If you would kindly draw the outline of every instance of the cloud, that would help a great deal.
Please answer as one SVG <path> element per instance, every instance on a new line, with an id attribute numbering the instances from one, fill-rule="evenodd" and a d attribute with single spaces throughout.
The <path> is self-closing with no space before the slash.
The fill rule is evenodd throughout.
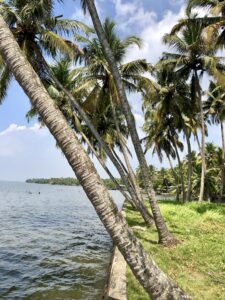
<path id="1" fill-rule="evenodd" d="M 28 127 L 29 126 L 21 125 L 22 126 L 12 123 L 14 124 L 8 125 L 10 126 L 6 129 L 0 132 L 0 136 L 2 136 L 10 134 L 15 132 L 30 131 L 37 132 L 37 133 L 41 132 L 41 133 L 45 132 L 46 134 L 46 130 L 42 130 L 42 132 L 39 130 L 41 129 L 40 125 L 36 123 L 32 126 Z"/>
<path id="2" fill-rule="evenodd" d="M 162 19 L 159 22 L 155 16 L 155 15 L 150 12 L 146 12 L 142 16 L 142 24 L 145 24 L 145 26 L 140 28 L 140 36 L 143 41 L 143 46 L 139 51 L 136 46 L 131 47 L 126 58 L 126 61 L 142 58 L 146 58 L 150 63 L 156 63 L 159 58 L 164 51 L 169 51 L 168 47 L 162 43 L 162 37 L 171 30 L 172 27 L 176 24 L 179 19 L 183 18 L 185 14 L 185 9 L 183 5 L 177 15 L 171 11 L 167 11 Z M 137 11 L 136 19 L 139 13 Z M 139 8 L 139 11 L 143 9 Z M 130 20 L 127 21 L 130 22 Z"/>

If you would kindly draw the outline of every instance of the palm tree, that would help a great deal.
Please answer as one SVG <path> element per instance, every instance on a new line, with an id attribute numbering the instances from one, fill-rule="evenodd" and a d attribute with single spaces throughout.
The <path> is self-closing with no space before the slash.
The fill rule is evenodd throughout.
<path id="1" fill-rule="evenodd" d="M 206 168 L 205 155 L 205 134 L 206 130 L 205 127 L 204 114 L 202 102 L 202 93 L 200 83 L 200 78 L 204 71 L 208 71 L 211 75 L 224 66 L 221 63 L 221 58 L 214 56 L 214 50 L 206 48 L 201 37 L 202 31 L 204 27 L 201 23 L 192 21 L 196 18 L 188 18 L 185 23 L 179 24 L 172 29 L 171 33 L 164 36 L 164 42 L 174 48 L 178 53 L 164 53 L 163 59 L 160 64 L 167 65 L 173 65 L 179 77 L 186 79 L 191 79 L 191 87 L 192 99 L 194 106 L 197 102 L 200 114 L 202 138 L 201 145 L 202 164 L 201 181 L 201 186 L 199 198 L 199 201 L 203 201 Z"/>
<path id="2" fill-rule="evenodd" d="M 191 154 L 190 134 L 195 131 L 196 118 L 195 109 L 192 103 L 189 85 L 177 75 L 172 66 L 164 65 L 164 60 L 161 60 L 156 64 L 154 72 L 152 74 L 155 80 L 147 83 L 147 81 L 143 87 L 143 107 L 146 109 L 145 116 L 146 123 L 145 128 L 146 133 L 150 136 L 150 140 L 152 140 L 151 136 L 148 132 L 148 127 L 151 126 L 151 120 L 153 119 L 156 126 L 152 133 L 155 132 L 154 136 L 158 137 L 158 143 L 160 143 L 166 151 L 168 158 L 170 162 L 170 156 L 174 158 L 175 154 L 180 161 L 179 154 L 176 148 L 178 138 L 174 141 L 174 136 L 177 136 L 177 133 L 171 135 L 171 129 L 179 132 L 183 131 L 187 143 L 188 153 Z M 191 158 L 188 164 L 188 181 L 187 196 L 184 187 L 183 171 L 182 170 L 181 162 L 179 163 L 180 169 L 180 176 L 182 184 L 183 197 L 183 201 L 191 200 L 192 179 L 191 181 L 192 171 Z M 155 112 L 155 118 L 149 113 L 149 108 L 151 112 L 151 107 Z M 174 144 L 175 148 L 173 148 L 174 155 L 169 156 L 172 150 L 170 145 Z"/>
<path id="3" fill-rule="evenodd" d="M 206 114 L 210 118 L 209 121 L 215 124 L 220 124 L 221 131 L 222 149 L 222 153 L 221 174 L 221 181 L 220 196 L 220 200 L 222 201 L 224 197 L 225 191 L 224 181 L 225 181 L 225 146 L 224 129 L 224 125 L 223 125 L 225 118 L 225 93 L 223 89 L 223 86 L 221 86 L 212 81 L 211 81 L 209 86 L 208 95 L 208 99 L 205 101 L 204 108 L 206 110 Z"/>
<path id="4" fill-rule="evenodd" d="M 77 98 L 80 106 L 87 116 L 89 121 L 95 129 L 100 137 L 101 140 L 98 139 L 84 122 L 74 109 L 73 105 L 68 100 L 64 91 L 58 91 L 54 85 L 49 85 L 48 90 L 50 95 L 55 101 L 57 105 L 63 113 L 67 120 L 69 125 L 81 136 L 81 142 L 88 145 L 88 151 L 95 155 L 111 179 L 115 182 L 115 179 L 108 168 L 107 168 L 105 163 L 106 155 L 111 154 L 115 147 L 120 147 L 121 145 L 117 135 L 117 127 L 113 118 L 112 117 L 112 109 L 109 104 L 105 105 L 100 103 L 97 105 L 90 105 L 93 101 L 92 92 L 88 90 L 81 88 L 80 82 L 77 77 L 80 69 L 71 69 L 71 63 L 66 60 L 61 60 L 52 67 L 53 74 L 57 79 L 66 89 L 68 91 Z M 130 195 L 130 198 L 125 192 L 125 198 L 140 212 L 147 225 L 153 225 L 154 221 L 151 215 L 133 186 L 131 184 L 124 171 L 118 168 L 118 163 L 120 167 L 120 161 L 115 160 L 117 164 L 112 160 L 120 175 Z M 119 125 L 119 130 L 123 144 L 127 134 L 127 128 L 124 123 L 124 117 L 120 109 L 117 109 L 116 115 Z M 28 117 L 31 117 L 37 112 L 33 109 L 28 113 Z M 93 90 L 95 90 L 95 86 L 93 86 Z M 124 194 L 124 190 L 120 192 Z M 118 190 L 121 190 L 120 185 Z"/>
<path id="5" fill-rule="evenodd" d="M 225 32 L 224 28 L 225 22 L 225 4 L 224 0 L 189 0 L 188 2 L 187 9 L 186 7 L 187 14 L 190 14 L 194 8 L 201 8 L 205 9 L 210 12 L 210 15 L 205 16 L 204 18 L 198 17 L 196 18 L 195 23 L 196 21 L 200 23 L 204 26 L 204 28 L 202 36 L 207 44 L 207 46 L 212 47 L 223 48 L 225 43 Z M 187 22 L 183 19 L 181 23 Z"/>
<path id="6" fill-rule="evenodd" d="M 50 57 L 56 57 L 57 53 L 62 53 L 72 57 L 81 50 L 67 38 L 74 34 L 79 30 L 82 30 L 87 33 L 92 31 L 89 27 L 78 21 L 66 19 L 62 19 L 61 16 L 53 16 L 54 1 L 49 0 L 45 1 L 23 0 L 6 0 L 0 2 L 0 13 L 3 17 L 23 51 L 43 82 L 47 82 L 49 77 L 40 57 L 46 54 Z M 0 58 L 0 102 L 2 101 L 6 94 L 12 75 L 4 64 Z"/>
<path id="7" fill-rule="evenodd" d="M 95 118 L 99 115 L 98 111 L 105 111 L 111 105 L 110 112 L 112 116 L 111 120 L 116 124 L 117 136 L 127 167 L 129 177 L 139 198 L 143 202 L 142 196 L 137 183 L 134 172 L 132 168 L 127 154 L 126 141 L 123 137 L 124 135 L 121 129 L 121 121 L 118 117 L 118 111 L 121 111 L 121 104 L 117 94 L 115 85 L 107 62 L 104 56 L 101 44 L 96 37 L 89 39 L 82 36 L 77 36 L 77 40 L 86 44 L 83 49 L 84 55 L 77 55 L 77 60 L 84 61 L 85 65 L 83 68 L 79 68 L 77 79 L 79 83 L 77 90 L 80 92 L 89 90 L 89 94 L 84 101 L 84 106 L 88 108 L 89 114 Z M 141 43 L 140 39 L 134 36 L 129 36 L 122 40 L 115 34 L 115 23 L 107 19 L 106 19 L 103 25 L 107 40 L 108 40 L 120 72 L 123 83 L 127 91 L 138 92 L 139 90 L 139 82 L 146 79 L 143 75 L 143 73 L 148 71 L 150 67 L 145 60 L 136 60 L 124 64 L 123 62 L 128 49 L 130 46 L 135 44 L 140 47 Z M 109 115 L 107 119 L 111 119 Z"/>
<path id="8" fill-rule="evenodd" d="M 155 222 L 159 235 L 159 242 L 166 244 L 170 244 L 177 243 L 175 239 L 168 229 L 161 214 L 159 207 L 157 203 L 155 192 L 149 174 L 148 166 L 143 151 L 137 131 L 135 124 L 135 120 L 130 107 L 126 94 L 119 70 L 116 62 L 115 57 L 107 39 L 96 9 L 95 4 L 93 0 L 81 0 L 84 11 L 87 7 L 91 16 L 93 24 L 97 34 L 102 47 L 103 52 L 108 63 L 115 85 L 118 96 L 120 100 L 127 123 L 129 131 L 134 147 L 140 166 L 143 176 L 145 184 L 145 188 L 147 193 L 149 197 L 151 207 Z"/>
<path id="9" fill-rule="evenodd" d="M 71 93 L 67 91 L 65 87 L 60 82 L 49 67 L 43 55 L 45 53 L 54 57 L 60 52 L 64 53 L 68 56 L 74 57 L 74 54 L 83 53 L 76 45 L 58 35 L 60 33 L 70 36 L 76 32 L 79 27 L 86 32 L 91 32 L 90 28 L 79 22 L 68 20 L 61 20 L 60 16 L 56 17 L 52 17 L 53 1 L 45 1 L 45 3 L 32 0 L 26 1 L 18 1 L 5 1 L 0 4 L 0 11 L 8 23 L 11 30 L 14 34 L 18 42 L 42 80 L 47 87 L 50 81 L 54 81 L 59 88 L 67 97 L 72 104 L 73 108 L 78 111 L 80 116 L 85 122 L 95 137 L 104 149 L 104 150 L 116 166 L 122 176 L 123 180 L 128 187 L 129 183 L 121 165 L 104 142 L 89 118 L 86 113 L 75 99 Z M 11 77 L 6 67 L 3 64 L 0 68 L 0 74 L 2 78 L 2 82 L 1 86 L 2 90 L 1 94 L 5 96 L 7 86 Z M 132 191 L 132 187 L 130 186 L 127 188 L 129 189 L 133 199 L 136 199 L 135 193 Z M 152 224 L 152 220 L 149 216 L 148 220 L 150 224 Z M 144 211 L 145 211 L 142 204 L 140 204 Z"/>
<path id="10" fill-rule="evenodd" d="M 152 151 L 158 155 L 160 162 L 162 162 L 163 158 L 163 152 L 165 153 L 168 160 L 170 164 L 176 184 L 177 188 L 176 189 L 177 193 L 176 194 L 176 200 L 179 201 L 180 188 L 179 177 L 175 171 L 171 162 L 171 158 L 176 159 L 176 153 L 171 140 L 171 136 L 168 131 L 168 128 L 164 127 L 165 123 L 163 121 L 164 117 L 158 118 L 159 114 L 156 110 L 150 112 L 147 110 L 145 114 L 145 123 L 143 128 L 147 135 L 144 139 L 146 144 L 146 151 L 153 147 Z M 182 184 L 183 192 L 183 198 L 184 196 L 184 183 Z"/>
<path id="11" fill-rule="evenodd" d="M 131 268 L 137 278 L 152 299 L 168 298 L 173 299 L 190 299 L 177 285 L 162 272 L 152 260 L 148 258 L 143 248 L 128 226 L 124 218 L 116 206 L 96 171 L 87 154 L 81 146 L 76 136 L 69 126 L 63 115 L 48 94 L 41 81 L 20 49 L 7 25 L 0 15 L 0 53 L 5 63 L 11 71 L 29 98 L 32 104 L 38 112 L 60 147 L 94 207 L 101 220 L 115 243 Z"/>

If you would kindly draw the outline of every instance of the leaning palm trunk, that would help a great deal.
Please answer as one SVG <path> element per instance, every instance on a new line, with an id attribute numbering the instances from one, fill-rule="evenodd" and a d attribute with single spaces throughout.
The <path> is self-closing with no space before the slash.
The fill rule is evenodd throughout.
<path id="1" fill-rule="evenodd" d="M 121 102 L 131 137 L 143 176 L 145 188 L 149 198 L 152 211 L 156 226 L 159 236 L 159 242 L 165 244 L 169 244 L 176 243 L 176 240 L 173 236 L 169 231 L 166 225 L 162 216 L 156 199 L 156 195 L 152 184 L 147 164 L 137 131 L 134 117 L 131 110 L 123 85 L 118 68 L 115 61 L 112 51 L 107 40 L 100 20 L 93 0 L 83 0 L 87 6 L 92 19 L 93 24 L 103 49 L 103 50 L 114 80 L 118 96 Z"/>
<path id="2" fill-rule="evenodd" d="M 190 202 L 191 201 L 192 191 L 192 175 L 193 171 L 192 164 L 192 159 L 191 148 L 190 137 L 188 133 L 188 132 L 185 131 L 187 145 L 188 151 L 188 186 L 187 191 L 186 200 Z"/>
<path id="3" fill-rule="evenodd" d="M 133 203 L 131 199 L 121 186 L 114 176 L 113 176 L 111 172 L 106 165 L 106 163 L 104 161 L 97 152 L 94 148 L 94 147 L 89 140 L 86 135 L 82 132 L 80 132 L 80 134 L 91 151 L 95 156 L 98 160 L 104 170 L 108 175 L 112 181 L 115 185 L 117 189 L 118 190 L 119 190 L 126 200 L 133 205 Z"/>
<path id="4" fill-rule="evenodd" d="M 135 175 L 131 166 L 123 141 L 118 123 L 116 116 L 116 112 L 114 104 L 111 95 L 109 97 L 112 110 L 112 113 L 116 128 L 116 130 L 119 142 L 124 158 L 127 168 L 128 172 L 128 176 L 133 187 L 136 198 L 135 204 L 137 208 L 141 214 L 146 224 L 150 226 L 154 224 L 154 220 L 152 216 L 150 214 L 147 209 L 144 205 L 144 202 L 138 185 L 136 180 Z"/>
<path id="5" fill-rule="evenodd" d="M 201 153 L 202 163 L 201 178 L 200 191 L 199 198 L 199 202 L 202 202 L 204 197 L 205 178 L 206 171 L 205 152 L 205 128 L 204 115 L 202 102 L 201 91 L 197 70 L 195 70 L 195 78 L 196 80 L 198 97 L 200 114 L 201 122 L 201 133 L 202 137 L 201 144 Z"/>
<path id="6" fill-rule="evenodd" d="M 224 132 L 223 123 L 221 120 L 220 124 L 221 126 L 221 130 L 222 146 L 222 158 L 221 175 L 221 179 L 220 196 L 220 201 L 222 202 L 224 201 L 224 197 L 225 191 L 224 192 L 225 187 L 224 189 L 225 175 L 225 141 Z"/>
<path id="7" fill-rule="evenodd" d="M 24 91 L 54 137 L 84 189 L 88 197 L 115 244 L 116 244 L 136 277 L 148 293 L 152 299 L 191 299 L 180 288 L 159 269 L 152 259 L 149 259 L 140 243 L 136 238 L 128 227 L 124 218 L 113 201 L 109 193 L 99 177 L 93 164 L 72 130 L 68 125 L 66 120 L 46 91 L 41 81 L 21 51 L 12 34 L 2 17 L 0 15 L 0 54 L 14 76 Z"/>
<path id="8" fill-rule="evenodd" d="M 154 222 L 153 219 L 143 204 L 137 196 L 132 186 L 127 178 L 126 173 L 126 169 L 123 165 L 121 161 L 109 148 L 102 139 L 95 127 L 93 125 L 90 119 L 86 113 L 80 105 L 74 98 L 72 94 L 66 89 L 64 87 L 56 77 L 53 72 L 48 65 L 40 52 L 36 51 L 40 61 L 43 65 L 58 88 L 62 90 L 64 94 L 65 94 L 72 105 L 74 109 L 78 111 L 82 119 L 83 119 L 95 138 L 102 147 L 104 151 L 111 161 L 117 170 L 120 175 L 122 180 L 128 191 L 131 197 L 133 204 L 140 212 L 145 222 L 149 225 L 153 225 Z"/>
<path id="9" fill-rule="evenodd" d="M 116 111 L 115 106 L 112 99 L 111 95 L 109 96 L 110 100 L 110 103 L 112 111 L 113 119 L 115 123 L 117 135 L 123 156 L 127 167 L 128 173 L 129 176 L 132 184 L 137 195 L 137 196 L 142 203 L 143 201 L 143 200 L 140 189 L 138 184 L 134 173 L 129 160 L 126 149 L 125 148 L 123 140 L 118 123 L 116 115 Z"/>

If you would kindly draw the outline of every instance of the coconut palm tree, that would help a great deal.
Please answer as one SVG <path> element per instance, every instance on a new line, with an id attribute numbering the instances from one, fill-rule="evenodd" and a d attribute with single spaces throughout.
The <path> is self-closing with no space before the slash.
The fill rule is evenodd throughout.
<path id="1" fill-rule="evenodd" d="M 145 146 L 147 151 L 152 148 L 152 152 L 157 154 L 159 158 L 160 162 L 162 162 L 163 158 L 163 152 L 165 153 L 168 160 L 170 164 L 176 184 L 176 200 L 179 201 L 180 187 L 180 183 L 179 177 L 175 171 L 172 164 L 171 159 L 171 158 L 175 159 L 176 157 L 176 153 L 170 138 L 172 138 L 171 137 L 170 133 L 168 136 L 168 128 L 163 127 L 162 122 L 163 118 L 158 119 L 158 112 L 155 110 L 151 110 L 151 114 L 148 110 L 145 114 L 145 123 L 143 127 L 143 128 L 147 135 L 144 139 L 144 140 L 146 144 Z M 182 184 L 183 189 L 184 188 L 184 184 Z M 184 192 L 183 190 L 183 194 L 184 196 Z"/>
<path id="2" fill-rule="evenodd" d="M 225 22 L 225 4 L 224 0 L 189 0 L 186 8 L 187 14 L 190 14 L 194 8 L 201 8 L 206 9 L 207 15 L 203 18 L 198 16 L 195 21 L 201 23 L 204 27 L 202 37 L 209 47 L 223 48 L 225 43 L 225 32 L 224 28 Z M 182 20 L 180 24 L 187 22 Z"/>
<path id="3" fill-rule="evenodd" d="M 69 126 L 66 120 L 51 98 L 34 70 L 22 52 L 13 35 L 2 17 L 0 15 L 0 53 L 5 63 L 23 89 L 56 140 L 85 191 L 88 197 L 113 240 L 121 252 L 137 278 L 152 299 L 168 298 L 173 299 L 190 299 L 173 281 L 166 276 L 150 258 L 149 259 L 140 243 L 128 227 L 124 218 L 118 210 L 116 206 L 96 171 L 87 154 L 81 146 L 76 136 Z"/>
<path id="4" fill-rule="evenodd" d="M 21 48 L 24 52 L 41 79 L 45 82 L 49 80 L 49 77 L 40 57 L 45 54 L 49 57 L 55 57 L 59 52 L 67 55 L 73 57 L 75 53 L 81 51 L 78 47 L 69 40 L 70 36 L 81 30 L 87 33 L 92 31 L 89 27 L 78 21 L 67 19 L 62 19 L 62 16 L 53 16 L 54 1 L 49 0 L 45 1 L 26 0 L 6 0 L 0 2 L 0 12 L 13 34 Z M 0 58 L 0 102 L 2 101 L 6 94 L 9 84 L 12 79 L 12 75 L 4 64 Z"/>
<path id="5" fill-rule="evenodd" d="M 204 108 L 206 112 L 206 114 L 209 118 L 209 122 L 212 123 L 216 124 L 220 124 L 221 131 L 222 151 L 221 176 L 220 199 L 222 201 L 225 196 L 225 188 L 224 184 L 225 178 L 225 144 L 224 131 L 225 111 L 225 93 L 223 89 L 223 86 L 221 86 L 212 81 L 211 80 L 209 87 L 208 93 L 208 97 L 204 104 Z"/>
<path id="6" fill-rule="evenodd" d="M 77 75 L 79 70 L 71 68 L 72 64 L 67 60 L 63 59 L 52 66 L 52 71 L 57 80 L 76 98 L 80 106 L 100 137 L 100 141 L 93 133 L 77 112 L 69 101 L 64 91 L 59 91 L 53 84 L 48 87 L 48 91 L 50 95 L 55 101 L 57 105 L 63 113 L 67 120 L 70 127 L 78 133 L 81 138 L 81 142 L 86 144 L 88 147 L 88 153 L 91 153 L 95 155 L 111 179 L 115 182 L 115 179 L 108 168 L 106 166 L 106 154 L 111 154 L 115 147 L 120 147 L 120 143 L 117 136 L 117 129 L 113 118 L 112 117 L 112 110 L 109 104 L 105 105 L 92 106 L 90 100 L 90 91 L 85 89 L 80 89 L 80 84 Z M 129 181 L 124 171 L 119 168 L 120 162 L 116 160 L 117 164 L 113 163 L 117 169 L 130 196 L 125 193 L 125 198 L 129 200 L 134 207 L 140 212 L 147 225 L 153 225 L 154 221 L 151 215 L 140 199 L 135 190 Z M 117 109 L 117 117 L 119 124 L 120 135 L 124 141 L 127 136 L 127 128 L 124 123 L 124 117 L 120 109 Z M 33 115 L 37 113 L 34 108 L 27 114 L 28 118 L 33 117 Z M 124 190 L 120 192 L 124 194 Z M 121 190 L 120 185 L 118 190 Z"/>
<path id="7" fill-rule="evenodd" d="M 143 176 L 145 184 L 145 188 L 149 198 L 151 207 L 155 222 L 159 235 L 159 242 L 166 244 L 171 244 L 176 243 L 176 241 L 172 234 L 169 231 L 161 214 L 159 207 L 157 203 L 156 196 L 151 180 L 149 173 L 148 166 L 144 154 L 140 141 L 135 123 L 135 120 L 130 107 L 129 103 L 121 77 L 113 52 L 108 41 L 100 20 L 98 14 L 95 4 L 93 0 L 81 0 L 82 5 L 84 10 L 88 9 L 95 29 L 102 47 L 103 52 L 108 63 L 115 85 L 117 94 L 123 108 L 123 112 L 125 116 L 130 134 L 134 147 L 140 166 Z"/>
<path id="8" fill-rule="evenodd" d="M 58 88 L 65 94 L 75 110 L 79 112 L 80 117 L 84 120 L 87 125 L 104 150 L 116 166 L 124 181 L 127 187 L 129 183 L 118 159 L 114 156 L 103 140 L 85 111 L 57 78 L 49 67 L 44 57 L 44 53 L 50 54 L 53 58 L 60 52 L 64 53 L 68 56 L 74 57 L 74 54 L 83 53 L 76 45 L 58 35 L 61 33 L 69 36 L 75 33 L 79 27 L 80 28 L 89 33 L 91 32 L 90 28 L 79 22 L 68 20 L 61 20 L 60 17 L 52 17 L 53 1 L 47 1 L 45 2 L 32 0 L 26 1 L 13 1 L 2 1 L 1 3 L 0 10 L 21 47 L 31 61 L 30 61 L 42 80 L 47 87 L 50 81 L 55 82 Z M 6 66 L 2 65 L 2 72 L 0 67 L 0 73 L 2 76 L 3 84 L 1 84 L 2 94 L 4 97 L 9 82 L 6 76 L 9 73 Z M 132 189 L 131 185 L 129 188 L 133 199 L 137 199 Z M 152 218 L 146 214 L 145 216 L 148 220 L 149 224 L 152 224 Z M 144 212 L 143 204 L 140 204 Z"/>
<path id="9" fill-rule="evenodd" d="M 202 92 L 200 82 L 200 78 L 205 70 L 211 75 L 215 74 L 219 69 L 223 69 L 222 58 L 214 56 L 215 50 L 206 48 L 201 37 L 202 31 L 204 27 L 201 23 L 192 21 L 196 18 L 190 16 L 182 26 L 176 26 L 172 29 L 171 33 L 164 36 L 164 42 L 175 49 L 176 53 L 164 53 L 161 65 L 173 65 L 177 73 L 180 78 L 189 79 L 191 80 L 191 86 L 192 100 L 195 107 L 197 102 L 200 115 L 202 139 L 201 144 L 202 166 L 200 195 L 199 196 L 199 201 L 203 201 L 206 166 L 205 157 L 205 151 L 204 147 L 205 143 L 205 135 L 206 131 L 205 127 L 204 114 L 202 102 Z"/>
<path id="10" fill-rule="evenodd" d="M 122 124 L 120 118 L 119 120 L 117 111 L 121 111 L 121 104 L 117 94 L 113 78 L 99 41 L 96 37 L 89 39 L 82 36 L 77 36 L 77 40 L 86 44 L 83 49 L 84 55 L 77 55 L 77 59 L 85 63 L 84 67 L 79 68 L 77 79 L 79 85 L 77 89 L 79 92 L 89 90 L 89 96 L 86 97 L 84 104 L 88 109 L 92 116 L 97 116 L 99 110 L 105 111 L 110 105 L 110 114 L 112 111 L 112 119 L 115 124 L 117 129 L 117 136 L 124 159 L 127 166 L 128 174 L 136 192 L 141 201 L 143 201 L 142 196 L 137 183 L 136 178 L 127 154 L 126 141 L 121 134 L 121 126 L 116 125 Z M 145 60 L 137 60 L 123 63 L 126 54 L 129 47 L 135 44 L 140 47 L 141 43 L 140 39 L 134 36 L 129 36 L 122 40 L 116 35 L 115 28 L 115 23 L 107 19 L 106 19 L 103 25 L 107 40 L 108 40 L 120 72 L 123 83 L 127 91 L 138 92 L 139 90 L 139 83 L 146 79 L 143 74 L 148 71 L 151 67 Z"/>
<path id="11" fill-rule="evenodd" d="M 155 119 L 154 123 L 158 124 L 154 130 L 157 136 L 163 141 L 164 147 L 168 154 L 171 152 L 169 145 L 172 141 L 167 138 L 174 135 L 168 134 L 167 126 L 170 133 L 172 127 L 179 132 L 183 132 L 186 139 L 188 152 L 190 155 L 191 151 L 190 137 L 192 133 L 196 131 L 195 125 L 197 120 L 197 116 L 195 112 L 196 109 L 193 105 L 191 99 L 190 89 L 189 85 L 176 74 L 173 67 L 161 65 L 162 61 L 160 60 L 156 65 L 153 73 L 152 74 L 156 81 L 143 85 L 143 106 L 146 111 L 145 113 L 146 127 L 146 132 L 149 136 L 148 132 L 149 122 L 151 125 L 151 120 Z M 191 183 L 192 171 L 191 158 L 188 162 L 188 181 L 187 196 L 184 187 L 183 173 L 181 163 L 179 163 L 180 169 L 180 176 L 182 184 L 183 196 L 183 201 L 191 201 Z M 179 153 L 176 148 L 176 143 L 172 142 L 175 144 L 174 154 L 179 160 Z M 155 118 L 148 111 L 152 106 L 155 112 Z M 164 127 L 165 132 L 161 132 L 161 131 Z M 169 120 L 169 122 L 165 122 L 165 120 Z M 170 156 L 166 156 L 170 159 Z"/>

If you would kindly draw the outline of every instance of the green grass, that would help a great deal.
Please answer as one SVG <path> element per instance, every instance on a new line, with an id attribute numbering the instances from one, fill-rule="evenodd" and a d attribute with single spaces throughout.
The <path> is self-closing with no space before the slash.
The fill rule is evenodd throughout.
<path id="1" fill-rule="evenodd" d="M 160 201 L 160 205 L 161 211 L 170 230 L 181 243 L 174 247 L 168 248 L 163 247 L 157 244 L 157 233 L 155 228 L 147 228 L 145 231 L 145 226 L 139 214 L 133 210 L 127 203 L 126 208 L 126 216 L 129 226 L 134 227 L 134 231 L 148 253 L 166 273 L 172 278 L 188 293 L 196 300 L 220 300 L 225 299 L 225 205 L 221 205 L 205 203 L 201 204 L 193 203 L 183 205 L 175 202 Z M 144 300 L 149 298 L 128 268 L 127 273 L 128 300 Z M 139 227 L 135 228 L 135 226 L 141 226 L 143 229 Z"/>

